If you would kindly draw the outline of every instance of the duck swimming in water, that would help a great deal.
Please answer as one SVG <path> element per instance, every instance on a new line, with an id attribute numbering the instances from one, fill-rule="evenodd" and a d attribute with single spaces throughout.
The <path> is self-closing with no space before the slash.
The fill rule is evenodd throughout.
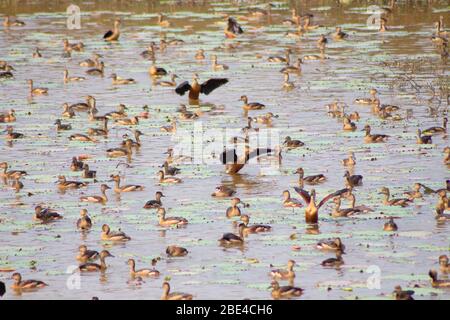
<path id="1" fill-rule="evenodd" d="M 365 135 L 364 140 L 365 143 L 379 143 L 384 142 L 390 137 L 389 135 L 381 134 L 371 134 L 371 129 L 370 125 L 365 125 L 363 131 L 365 131 Z"/>
<path id="2" fill-rule="evenodd" d="M 171 245 L 166 248 L 166 254 L 170 257 L 180 257 L 185 256 L 188 254 L 188 250 L 182 247 L 177 246 L 173 245 Z"/>
<path id="3" fill-rule="evenodd" d="M 296 263 L 294 260 L 288 260 L 287 267 L 287 269 L 275 269 L 270 271 L 270 275 L 273 279 L 288 280 L 295 278 L 295 273 L 293 269 Z"/>
<path id="4" fill-rule="evenodd" d="M 0 79 L 6 79 L 13 78 L 14 76 L 12 72 L 10 72 L 15 70 L 12 66 L 8 65 L 5 66 L 4 72 L 0 72 Z"/>
<path id="5" fill-rule="evenodd" d="M 4 18 L 3 25 L 4 27 L 19 26 L 24 26 L 25 24 L 26 23 L 22 21 L 17 19 L 11 19 L 11 17 L 9 16 L 5 16 Z"/>
<path id="6" fill-rule="evenodd" d="M 241 215 L 241 216 L 240 220 L 244 223 L 245 227 L 244 232 L 244 236 L 249 235 L 247 234 L 252 234 L 264 232 L 268 232 L 272 230 L 272 227 L 268 225 L 264 225 L 260 224 L 249 225 L 249 221 L 250 219 L 248 215 Z"/>
<path id="7" fill-rule="evenodd" d="M 289 136 L 287 136 L 283 144 L 285 146 L 289 149 L 293 149 L 295 148 L 304 146 L 304 144 L 303 142 L 299 140 L 293 139 Z"/>
<path id="8" fill-rule="evenodd" d="M 299 184 L 302 189 L 304 184 L 312 185 L 316 185 L 322 183 L 326 181 L 326 177 L 322 174 L 313 175 L 304 177 L 304 172 L 303 168 L 299 168 L 293 173 L 295 174 L 299 174 Z"/>
<path id="9" fill-rule="evenodd" d="M 161 300 L 191 300 L 193 299 L 193 295 L 184 293 L 176 292 L 170 292 L 170 286 L 168 282 L 164 282 L 163 285 L 163 294 L 161 298 Z"/>
<path id="10" fill-rule="evenodd" d="M 79 252 L 76 258 L 76 260 L 80 261 L 81 263 L 85 263 L 89 261 L 93 261 L 99 258 L 99 252 L 98 252 L 94 250 L 88 250 L 88 249 L 86 245 L 80 245 L 79 248 Z"/>
<path id="11" fill-rule="evenodd" d="M 60 214 L 53 210 L 48 208 L 44 208 L 40 205 L 39 205 L 35 207 L 35 212 L 33 218 L 33 220 L 39 221 L 45 223 L 51 222 L 52 221 L 59 220 L 63 218 Z"/>
<path id="12" fill-rule="evenodd" d="M 283 191 L 283 206 L 286 207 L 302 207 L 303 205 L 300 200 L 299 200 L 295 198 L 291 198 L 290 192 L 288 190 L 284 190 L 286 191 Z"/>
<path id="13" fill-rule="evenodd" d="M 103 77 L 104 75 L 104 63 L 102 60 L 96 67 L 89 69 L 85 72 L 89 75 L 94 76 L 99 76 Z"/>
<path id="14" fill-rule="evenodd" d="M 113 30 L 110 30 L 105 33 L 103 37 L 104 40 L 109 42 L 111 41 L 115 41 L 119 40 L 120 34 L 120 30 L 121 20 L 119 19 L 115 19 L 114 24 Z"/>
<path id="15" fill-rule="evenodd" d="M 233 198 L 231 201 L 231 205 L 226 211 L 226 216 L 229 218 L 236 216 L 241 216 L 241 211 L 239 207 L 238 206 L 239 202 L 240 204 L 241 202 L 240 198 Z"/>
<path id="16" fill-rule="evenodd" d="M 233 17 L 229 17 L 228 16 L 227 21 L 224 31 L 226 38 L 231 38 L 231 39 L 235 38 L 240 34 L 244 33 L 243 29 L 242 28 L 238 22 Z"/>
<path id="17" fill-rule="evenodd" d="M 148 269 L 144 268 L 145 269 L 140 269 L 136 270 L 135 267 L 136 264 L 134 259 L 128 259 L 127 264 L 129 265 L 130 269 L 130 274 L 132 277 L 139 276 L 154 277 L 158 277 L 160 274 L 161 273 L 157 270 L 153 268 L 152 269 Z"/>
<path id="18" fill-rule="evenodd" d="M 428 135 L 422 135 L 422 133 L 420 129 L 417 129 L 417 139 L 416 137 L 417 144 L 432 144 L 432 136 Z"/>
<path id="19" fill-rule="evenodd" d="M 278 282 L 274 280 L 271 284 L 272 291 L 271 292 L 271 296 L 275 299 L 298 297 L 302 295 L 304 290 L 302 288 L 296 287 L 290 285 L 284 286 L 280 286 Z"/>
<path id="20" fill-rule="evenodd" d="M 77 221 L 77 228 L 83 230 L 87 230 L 91 228 L 92 226 L 92 221 L 90 217 L 89 218 L 87 209 L 82 209 L 80 212 L 80 217 Z"/>
<path id="21" fill-rule="evenodd" d="M 242 101 L 243 101 L 244 104 L 242 108 L 245 110 L 260 110 L 265 108 L 265 105 L 258 102 L 248 102 L 248 100 L 247 96 L 243 95 L 244 96 L 241 96 L 239 100 Z"/>
<path id="22" fill-rule="evenodd" d="M 165 173 L 161 170 L 158 172 L 159 182 L 162 183 L 180 183 L 183 181 L 179 178 L 173 177 L 165 177 Z"/>
<path id="23" fill-rule="evenodd" d="M 121 231 L 120 230 L 115 232 L 111 231 L 109 225 L 105 224 L 102 227 L 101 240 L 108 241 L 127 241 L 131 240 L 131 238 L 123 232 Z"/>
<path id="24" fill-rule="evenodd" d="M 144 187 L 140 185 L 130 185 L 132 184 L 122 186 L 120 185 L 121 179 L 119 175 L 111 175 L 110 177 L 115 183 L 114 191 L 117 193 L 127 192 L 140 191 L 144 190 Z"/>
<path id="25" fill-rule="evenodd" d="M 349 171 L 347 170 L 346 170 L 344 175 L 345 181 L 345 186 L 351 188 L 362 185 L 363 176 L 361 175 L 350 175 Z"/>
<path id="26" fill-rule="evenodd" d="M 38 95 L 47 95 L 48 93 L 48 88 L 44 88 L 34 87 L 33 84 L 33 80 L 30 79 L 26 81 L 29 85 L 29 92 L 31 96 Z"/>
<path id="27" fill-rule="evenodd" d="M 162 204 L 161 197 L 165 197 L 161 191 L 157 191 L 155 194 L 155 198 L 156 199 L 147 201 L 143 208 L 148 209 L 156 209 L 162 206 Z"/>
<path id="28" fill-rule="evenodd" d="M 23 291 L 30 290 L 39 289 L 49 286 L 45 282 L 37 280 L 22 280 L 22 277 L 20 273 L 16 272 L 12 274 L 12 278 L 14 282 L 11 287 L 14 290 L 25 290 Z"/>
<path id="29" fill-rule="evenodd" d="M 342 257 L 343 252 L 339 249 L 335 251 L 336 254 L 336 258 L 330 258 L 323 261 L 322 261 L 321 265 L 325 267 L 332 267 L 339 268 L 343 263 L 344 265 L 344 261 Z"/>
<path id="30" fill-rule="evenodd" d="M 58 175 L 58 188 L 63 189 L 76 189 L 80 188 L 88 186 L 87 185 L 87 183 L 76 181 L 68 181 L 64 175 L 60 175 L 59 177 Z"/>
<path id="31" fill-rule="evenodd" d="M 92 196 L 84 196 L 80 197 L 80 201 L 83 202 L 88 202 L 105 204 L 108 200 L 107 196 L 106 195 L 106 190 L 111 189 L 108 185 L 104 184 L 102 184 L 100 188 L 101 192 L 101 194 L 100 196 L 96 195 Z"/>
<path id="32" fill-rule="evenodd" d="M 394 292 L 396 301 L 397 300 L 413 300 L 415 299 L 411 296 L 414 295 L 414 291 L 410 290 L 402 290 L 402 287 L 400 286 L 396 286 Z"/>
<path id="33" fill-rule="evenodd" d="M 432 287 L 437 288 L 450 288 L 450 280 L 448 279 L 438 279 L 438 276 L 436 271 L 434 270 L 430 270 L 429 273 L 429 275 L 431 279 L 431 283 Z"/>
<path id="34" fill-rule="evenodd" d="M 384 224 L 383 229 L 385 231 L 396 231 L 398 230 L 398 226 L 397 225 L 394 221 L 394 218 L 392 217 L 390 217 L 388 221 Z"/>
<path id="35" fill-rule="evenodd" d="M 428 128 L 422 131 L 422 134 L 425 135 L 430 135 L 443 134 L 447 132 L 447 128 L 448 118 L 446 117 L 444 117 L 443 121 L 443 125 L 442 127 L 438 127 L 438 126 Z"/>
<path id="36" fill-rule="evenodd" d="M 84 272 L 96 272 L 100 271 L 103 272 L 107 270 L 106 259 L 108 257 L 114 257 L 109 251 L 105 250 L 104 250 L 100 252 L 99 256 L 100 260 L 100 264 L 95 263 L 91 262 L 87 262 L 82 264 L 78 267 L 79 271 Z"/>
<path id="37" fill-rule="evenodd" d="M 226 233 L 218 240 L 220 245 L 225 247 L 232 246 L 242 246 L 244 243 L 244 232 L 245 226 L 242 222 L 239 226 L 239 235 L 237 235 L 233 233 Z"/>
<path id="38" fill-rule="evenodd" d="M 236 192 L 236 191 L 226 186 L 222 185 L 219 185 L 221 186 L 216 187 L 215 191 L 211 194 L 211 196 L 216 197 L 221 197 L 219 198 L 225 197 L 229 197 L 233 196 Z"/>
<path id="39" fill-rule="evenodd" d="M 3 169 L 3 172 L 0 172 L 0 177 L 9 179 L 20 178 L 28 174 L 26 173 L 28 172 L 21 170 L 12 170 L 8 171 L 9 166 L 7 162 L 1 162 L 0 164 L 0 168 Z"/>
<path id="40" fill-rule="evenodd" d="M 162 226 L 182 226 L 188 224 L 188 220 L 184 218 L 180 217 L 166 217 L 166 212 L 164 208 L 161 207 L 157 209 L 157 214 L 159 221 L 159 225 Z"/>
<path id="41" fill-rule="evenodd" d="M 316 246 L 319 250 L 335 251 L 339 250 L 343 252 L 344 252 L 345 248 L 345 246 L 342 242 L 342 240 L 338 237 L 334 239 L 319 241 Z"/>
<path id="42" fill-rule="evenodd" d="M 350 167 L 354 166 L 356 163 L 356 159 L 353 151 L 348 153 L 348 158 L 342 160 L 342 164 L 345 166 Z"/>
<path id="43" fill-rule="evenodd" d="M 407 207 L 409 204 L 413 201 L 407 198 L 400 198 L 390 199 L 390 193 L 389 188 L 385 187 L 383 187 L 380 191 L 379 193 L 384 195 L 383 205 L 396 206 Z"/>

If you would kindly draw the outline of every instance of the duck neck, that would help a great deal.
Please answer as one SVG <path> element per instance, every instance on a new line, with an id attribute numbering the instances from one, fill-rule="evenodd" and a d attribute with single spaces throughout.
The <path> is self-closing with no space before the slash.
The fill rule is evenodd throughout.
<path id="1" fill-rule="evenodd" d="M 299 178 L 298 183 L 299 181 L 299 187 L 303 189 L 304 185 L 304 175 L 303 173 L 299 173 Z"/>
<path id="2" fill-rule="evenodd" d="M 102 270 L 105 270 L 107 268 L 105 258 L 106 257 L 100 256 L 100 266 Z"/>

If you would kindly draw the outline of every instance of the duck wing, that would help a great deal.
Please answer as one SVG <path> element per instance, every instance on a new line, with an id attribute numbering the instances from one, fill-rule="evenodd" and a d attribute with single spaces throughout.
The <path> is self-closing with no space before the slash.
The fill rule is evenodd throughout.
<path id="1" fill-rule="evenodd" d="M 319 202 L 318 207 L 319 208 L 329 200 L 335 197 L 340 196 L 345 193 L 349 191 L 349 189 L 345 188 L 346 189 L 342 189 L 330 194 L 329 194 L 325 197 Z"/>
<path id="2" fill-rule="evenodd" d="M 232 233 L 225 233 L 222 238 L 222 240 L 233 241 L 241 241 L 242 239 L 238 236 Z"/>
<path id="3" fill-rule="evenodd" d="M 219 87 L 227 83 L 228 83 L 228 79 L 224 78 L 213 78 L 211 79 L 210 79 L 201 84 L 200 92 L 205 94 L 207 95 Z"/>
<path id="4" fill-rule="evenodd" d="M 106 32 L 103 37 L 105 39 L 113 35 L 113 32 L 110 30 Z"/>
<path id="5" fill-rule="evenodd" d="M 191 87 L 188 81 L 184 81 L 179 85 L 178 86 L 175 90 L 175 91 L 177 94 L 182 96 L 183 95 L 188 91 L 191 90 Z"/>
<path id="6" fill-rule="evenodd" d="M 237 163 L 238 159 L 238 157 L 235 149 L 230 149 L 228 150 L 224 150 L 220 156 L 220 160 L 222 163 L 223 164 L 233 163 Z"/>
<path id="7" fill-rule="evenodd" d="M 231 32 L 235 34 L 241 34 L 243 33 L 243 29 L 241 27 L 233 17 L 229 17 L 228 20 L 227 31 Z"/>
<path id="8" fill-rule="evenodd" d="M 307 204 L 309 204 L 311 200 L 311 197 L 309 193 L 305 190 L 299 187 L 294 187 L 294 189 L 303 199 L 306 203 Z"/>

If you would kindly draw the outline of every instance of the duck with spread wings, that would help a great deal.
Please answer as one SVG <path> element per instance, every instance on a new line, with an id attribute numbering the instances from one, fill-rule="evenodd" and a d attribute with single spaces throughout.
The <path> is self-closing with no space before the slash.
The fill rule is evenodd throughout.
<path id="1" fill-rule="evenodd" d="M 306 223 L 314 224 L 318 224 L 318 212 L 321 206 L 331 199 L 335 197 L 343 195 L 349 191 L 347 188 L 339 190 L 326 196 L 320 201 L 318 205 L 316 203 L 316 193 L 314 189 L 309 192 L 303 189 L 298 187 L 294 187 L 295 191 L 303 198 L 307 205 L 305 209 L 305 217 Z"/>
<path id="2" fill-rule="evenodd" d="M 245 147 L 244 154 L 242 157 L 238 157 L 237 152 L 236 154 L 236 149 L 226 149 L 226 147 L 220 156 L 221 163 L 225 165 L 226 173 L 231 174 L 235 174 L 239 172 L 248 162 L 251 159 L 265 154 L 269 154 L 273 152 L 273 150 L 269 148 L 258 148 L 251 150 L 247 144 Z"/>
<path id="3" fill-rule="evenodd" d="M 194 74 L 192 83 L 190 85 L 188 81 L 185 81 L 178 86 L 175 90 L 177 94 L 182 96 L 189 90 L 189 97 L 190 101 L 198 101 L 200 93 L 206 94 L 207 95 L 219 87 L 227 83 L 228 83 L 228 79 L 224 78 L 213 78 L 206 81 L 201 84 L 198 82 L 199 78 L 197 74 Z"/>

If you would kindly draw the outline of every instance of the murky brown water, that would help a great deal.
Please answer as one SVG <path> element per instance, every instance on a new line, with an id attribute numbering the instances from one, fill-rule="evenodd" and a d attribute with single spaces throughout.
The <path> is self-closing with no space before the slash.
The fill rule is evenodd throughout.
<path id="1" fill-rule="evenodd" d="M 231 2 L 219 1 L 201 6 L 144 2 L 104 4 L 100 2 L 76 2 L 82 11 L 82 29 L 67 30 L 65 9 L 69 3 L 48 1 L 0 1 L 0 12 L 11 14 L 26 22 L 25 27 L 0 30 L 0 60 L 6 60 L 16 69 L 14 79 L 0 82 L 0 112 L 13 108 L 17 111 L 16 130 L 27 136 L 10 144 L 0 138 L 1 161 L 7 161 L 13 169 L 26 170 L 29 174 L 23 181 L 25 187 L 18 195 L 5 184 L 0 189 L 0 267 L 13 267 L 25 277 L 47 281 L 49 288 L 20 296 L 7 292 L 7 299 L 88 299 L 95 296 L 105 299 L 159 299 L 164 277 L 170 277 L 173 290 L 193 293 L 197 299 L 264 299 L 270 297 L 268 272 L 271 264 L 283 267 L 289 258 L 297 261 L 295 284 L 305 289 L 302 299 L 390 298 L 395 284 L 409 289 L 417 285 L 415 298 L 449 299 L 449 290 L 431 288 L 427 273 L 430 268 L 438 269 L 437 256 L 449 253 L 449 224 L 437 225 L 433 215 L 437 196 L 427 196 L 406 208 L 382 206 L 379 188 L 389 186 L 393 195 L 400 196 L 417 181 L 434 188 L 442 188 L 450 170 L 442 163 L 442 149 L 449 144 L 446 137 L 436 136 L 432 145 L 420 146 L 415 143 L 415 130 L 441 124 L 448 107 L 444 102 L 435 116 L 413 98 L 412 89 L 401 90 L 388 86 L 396 76 L 397 69 L 387 69 L 382 63 L 423 57 L 437 68 L 448 86 L 448 65 L 444 65 L 430 41 L 434 23 L 442 14 L 449 26 L 449 7 L 445 2 L 412 6 L 401 1 L 387 21 L 390 30 L 382 34 L 367 27 L 367 1 L 350 1 L 337 9 L 334 1 L 274 2 L 271 19 L 244 21 L 245 5 L 239 10 Z M 279 116 L 272 125 L 284 137 L 289 135 L 305 142 L 305 147 L 284 153 L 279 173 L 262 175 L 259 165 L 249 165 L 236 176 L 226 175 L 221 165 L 180 165 L 183 184 L 158 186 L 156 175 L 167 148 L 175 144 L 171 134 L 161 133 L 159 128 L 187 98 L 176 95 L 172 88 L 152 87 L 147 72 L 150 63 L 138 55 L 152 41 L 158 42 L 163 34 L 169 39 L 180 38 L 187 43 L 156 54 L 157 65 L 175 73 L 182 79 L 189 79 L 197 72 L 203 80 L 213 76 L 227 77 L 231 82 L 202 99 L 202 104 L 224 105 L 224 110 L 204 114 L 200 119 L 204 128 L 243 128 L 247 123 L 238 98 L 246 93 L 250 100 L 266 104 L 266 110 L 250 112 L 254 116 L 270 111 Z M 112 126 L 110 136 L 96 144 L 69 142 L 68 136 L 98 125 L 88 122 L 84 113 L 64 122 L 72 123 L 73 131 L 57 134 L 52 122 L 60 116 L 62 103 L 83 101 L 87 93 L 96 97 L 99 115 L 114 110 L 119 103 L 127 104 L 129 116 L 140 113 L 143 105 L 149 105 L 151 117 L 135 127 L 144 132 L 142 149 L 133 156 L 130 168 L 116 167 L 120 160 L 107 158 L 105 150 L 120 144 L 124 131 Z M 293 193 L 298 179 L 292 172 L 301 165 L 307 175 L 321 173 L 327 176 L 327 182 L 315 187 L 319 198 L 343 186 L 344 168 L 339 161 L 354 150 L 357 161 L 354 173 L 364 175 L 364 185 L 355 189 L 357 203 L 371 206 L 376 212 L 347 219 L 330 218 L 332 202 L 322 208 L 320 214 L 320 235 L 307 235 L 302 209 L 284 209 L 281 204 L 283 189 Z M 236 231 L 224 214 L 230 200 L 215 200 L 209 195 L 221 182 L 234 187 L 239 197 L 251 206 L 242 210 L 251 217 L 251 222 L 271 224 L 274 232 L 250 236 L 243 250 L 221 248 L 216 241 L 225 232 Z M 326 53 L 328 60 L 304 62 L 302 75 L 291 77 L 297 88 L 287 93 L 282 90 L 281 65 L 265 63 L 269 55 L 281 54 L 286 47 L 293 48 L 293 57 L 319 53 L 315 44 L 319 35 L 332 33 L 338 24 L 351 36 L 347 41 L 336 42 L 330 38 Z M 81 289 L 67 290 L 67 268 L 76 265 L 75 257 L 80 243 L 96 250 L 106 247 L 115 257 L 108 260 L 109 267 L 103 277 L 96 273 L 81 275 Z M 324 106 L 336 99 L 347 103 L 350 111 L 359 111 L 358 130 L 368 122 L 376 133 L 385 133 L 392 136 L 387 144 L 363 144 L 363 132 L 345 133 L 336 119 L 328 117 Z M 68 68 L 72 76 L 86 76 L 78 63 L 93 52 L 102 53 L 107 76 L 112 73 L 136 79 L 137 85 L 113 86 L 109 78 L 88 77 L 87 81 L 64 85 L 62 79 L 64 66 Z M 87 163 L 98 173 L 98 182 L 81 191 L 57 192 L 55 182 L 59 173 L 81 181 L 80 175 L 69 170 L 71 157 L 81 154 L 93 156 Z M 126 182 L 144 185 L 145 191 L 116 196 L 110 191 L 107 206 L 79 204 L 80 194 L 98 194 L 99 185 L 109 180 L 110 174 L 121 172 Z M 363 96 L 373 87 L 379 89 L 381 102 L 402 106 L 399 115 L 405 116 L 407 108 L 414 111 L 409 121 L 392 121 L 376 119 L 368 107 L 355 104 L 353 99 Z M 186 228 L 166 230 L 158 227 L 155 213 L 141 208 L 159 189 L 166 195 L 164 203 L 169 215 L 186 217 L 190 222 Z M 314 12 L 314 23 L 325 26 L 305 34 L 300 41 L 282 36 L 292 28 L 280 24 L 294 4 L 302 12 Z M 334 255 L 315 250 L 317 240 L 340 236 L 346 245 L 345 265 L 338 270 L 322 267 L 319 262 Z M 223 51 L 223 13 L 229 13 L 238 19 L 246 30 L 238 50 Z M 163 257 L 156 267 L 163 275 L 158 279 L 148 279 L 140 286 L 130 284 L 126 259 L 136 258 L 138 268 L 148 267 L 151 259 L 159 256 Z M 32 222 L 33 209 L 39 202 L 61 211 L 65 219 L 45 226 Z M 110 245 L 99 241 L 102 223 L 109 223 L 114 230 L 120 228 L 133 238 L 124 245 Z M 207 56 L 213 53 L 231 69 L 213 73 L 209 60 L 197 62 L 192 58 L 199 47 L 205 49 Z M 123 19 L 120 43 L 106 44 L 101 38 L 117 15 Z M 85 42 L 85 53 L 74 53 L 70 59 L 61 58 L 63 38 Z M 92 230 L 84 236 L 75 230 L 80 208 L 87 208 L 94 222 Z M 26 80 L 34 78 L 35 86 L 49 87 L 49 95 L 28 100 Z M 381 289 L 366 288 L 368 266 L 380 267 Z M 166 258 L 165 249 L 170 243 L 186 247 L 190 253 L 185 258 Z M 383 232 L 383 216 L 396 215 L 399 231 L 393 234 Z M 155 24 L 157 12 L 165 12 L 172 25 L 162 29 Z M 419 74 L 421 81 L 437 79 L 435 74 L 425 67 Z M 178 129 L 192 130 L 193 123 L 179 121 Z M 31 59 L 35 47 L 41 48 L 43 59 Z M 0 279 L 10 285 L 10 273 L 0 273 Z M 291 251 L 294 245 L 300 245 L 301 251 Z"/>

